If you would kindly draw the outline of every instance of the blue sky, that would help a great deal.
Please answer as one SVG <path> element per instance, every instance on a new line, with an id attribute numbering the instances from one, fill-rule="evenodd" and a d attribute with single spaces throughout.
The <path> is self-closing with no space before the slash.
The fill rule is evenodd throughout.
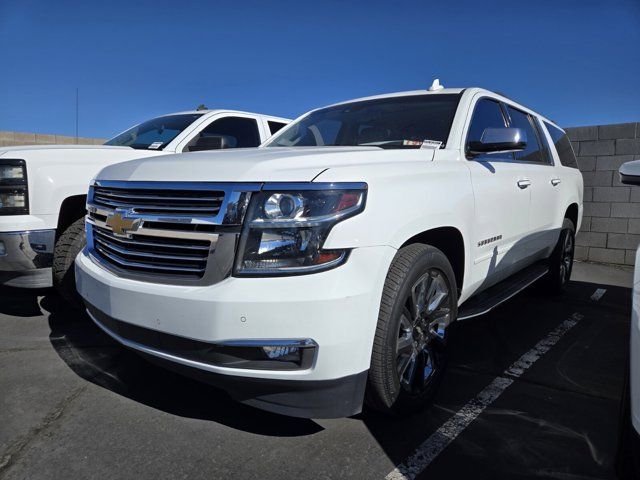
<path id="1" fill-rule="evenodd" d="M 502 92 L 566 126 L 640 121 L 640 0 L 436 1 L 222 1 L 61 1 L 0 0 L 0 38 L 2 67 L 0 77 L 0 130 L 69 134 L 75 133 L 75 91 L 80 91 L 79 135 L 108 137 L 137 122 L 159 114 L 194 108 L 200 104 L 294 117 L 310 109 L 341 100 L 386 92 L 426 88 L 436 76 L 446 86 L 480 86 Z"/>

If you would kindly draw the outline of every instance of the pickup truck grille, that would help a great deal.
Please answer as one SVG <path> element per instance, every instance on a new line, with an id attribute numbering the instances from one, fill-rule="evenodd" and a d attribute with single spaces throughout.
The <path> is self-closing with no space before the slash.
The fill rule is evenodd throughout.
<path id="1" fill-rule="evenodd" d="M 100 181 L 91 186 L 87 200 L 87 246 L 90 256 L 105 268 L 118 276 L 160 283 L 203 285 L 215 283 L 230 275 L 241 225 L 251 193 L 261 187 L 254 184 L 215 184 L 188 182 L 134 182 Z"/>
<path id="2" fill-rule="evenodd" d="M 148 189 L 143 190 L 128 188 L 118 188 L 97 186 L 94 190 L 93 203 L 98 206 L 110 209 L 122 208 L 131 209 L 136 212 L 148 214 L 198 216 L 217 215 L 224 199 L 224 192 L 218 191 L 203 191 Z"/>

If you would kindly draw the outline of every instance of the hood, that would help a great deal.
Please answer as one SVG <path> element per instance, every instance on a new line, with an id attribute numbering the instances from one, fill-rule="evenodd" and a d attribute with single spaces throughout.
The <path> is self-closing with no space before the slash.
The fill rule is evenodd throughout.
<path id="1" fill-rule="evenodd" d="M 38 146 L 20 146 L 0 148 L 0 158 L 26 159 L 27 169 L 45 167 L 63 164 L 72 164 L 93 162 L 102 165 L 156 155 L 164 153 L 146 150 L 139 150 L 128 147 L 97 145 L 42 145 Z"/>
<path id="2" fill-rule="evenodd" d="M 239 149 L 167 155 L 157 158 L 145 158 L 108 166 L 101 171 L 96 178 L 106 180 L 137 181 L 201 181 L 224 182 L 266 182 L 270 181 L 287 182 L 303 182 L 312 181 L 325 170 L 343 167 L 357 166 L 364 170 L 368 166 L 381 165 L 400 162 L 423 162 L 432 160 L 434 151 L 424 150 L 387 150 L 369 147 L 269 147 L 253 149 Z"/>
<path id="3" fill-rule="evenodd" d="M 22 146 L 0 147 L 0 155 L 6 154 L 8 152 L 29 151 L 52 150 L 94 150 L 98 149 L 119 150 L 125 150 L 132 151 L 130 147 L 98 145 L 78 145 L 75 144 L 71 145 L 28 145 Z"/>

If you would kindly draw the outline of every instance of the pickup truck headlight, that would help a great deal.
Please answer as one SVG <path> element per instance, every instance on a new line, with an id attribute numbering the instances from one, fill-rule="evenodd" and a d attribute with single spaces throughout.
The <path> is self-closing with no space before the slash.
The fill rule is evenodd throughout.
<path id="1" fill-rule="evenodd" d="M 311 184 L 276 186 L 269 186 L 252 196 L 239 247 L 234 273 L 239 276 L 288 275 L 311 273 L 329 269 L 339 265 L 345 261 L 349 250 L 323 250 L 323 245 L 332 227 L 337 223 L 359 213 L 364 209 L 366 197 L 366 184 L 336 184 Z"/>
<path id="2" fill-rule="evenodd" d="M 0 158 L 0 215 L 11 215 L 26 214 L 29 212 L 28 205 L 28 193 L 26 169 L 26 165 L 24 160 L 12 159 L 4 159 Z"/>

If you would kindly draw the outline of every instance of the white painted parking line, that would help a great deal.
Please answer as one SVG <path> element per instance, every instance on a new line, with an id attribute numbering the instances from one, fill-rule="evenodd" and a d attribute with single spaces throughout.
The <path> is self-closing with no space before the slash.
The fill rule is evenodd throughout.
<path id="1" fill-rule="evenodd" d="M 596 290 L 592 295 L 591 297 L 590 297 L 592 301 L 599 301 L 606 292 L 608 290 L 604 289 L 596 289 Z"/>
<path id="2" fill-rule="evenodd" d="M 571 317 L 564 321 L 537 344 L 504 371 L 502 376 L 497 377 L 475 397 L 466 404 L 420 445 L 410 457 L 386 476 L 386 480 L 404 480 L 413 479 L 419 474 L 461 433 L 519 377 L 558 342 L 562 336 L 579 322 L 584 317 L 580 313 L 574 313 Z"/>

